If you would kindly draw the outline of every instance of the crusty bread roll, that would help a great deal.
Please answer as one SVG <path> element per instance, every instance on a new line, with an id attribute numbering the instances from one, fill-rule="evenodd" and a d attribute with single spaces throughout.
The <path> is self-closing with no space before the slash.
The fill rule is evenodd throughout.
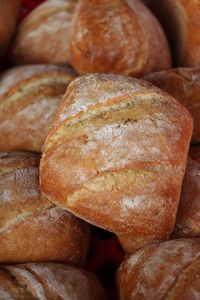
<path id="1" fill-rule="evenodd" d="M 173 228 L 178 205 L 182 181 L 184 174 L 190 140 L 192 132 L 192 118 L 189 112 L 174 99 L 159 89 L 144 81 L 116 75 L 93 74 L 81 77 L 73 81 L 69 86 L 56 114 L 53 125 L 46 140 L 43 155 L 41 162 L 40 176 L 42 192 L 53 202 L 92 224 L 104 228 L 117 234 L 125 250 L 130 252 L 153 240 L 160 240 L 168 238 Z"/>
<path id="2" fill-rule="evenodd" d="M 69 68 L 53 65 L 31 65 L 29 66 L 17 67 L 7 71 L 0 77 L 0 151 L 10 151 L 19 150 L 40 151 L 42 150 L 42 146 L 47 135 L 50 123 L 55 112 L 60 99 L 61 99 L 70 81 L 76 77 L 75 73 Z"/>
<path id="3" fill-rule="evenodd" d="M 13 64 L 45 63 L 63 63 L 65 64 L 69 62 L 69 40 L 71 24 L 74 9 L 78 0 L 49 0 L 41 4 L 26 17 L 20 25 L 18 30 L 10 52 L 10 59 Z"/>
<path id="4" fill-rule="evenodd" d="M 122 263 L 117 273 L 117 282 L 119 290 L 120 300 L 181 300 L 179 299 L 185 300 L 200 299 L 200 239 L 180 239 L 159 243 L 155 243 L 145 247 L 134 254 L 126 258 Z"/>
<path id="5" fill-rule="evenodd" d="M 172 237 L 200 237 L 200 147 L 190 147 L 189 157 L 187 167 L 187 171 L 183 183 L 177 217 L 174 231 Z"/>
<path id="6" fill-rule="evenodd" d="M 195 67 L 200 66 L 200 1 L 196 0 L 143 0 L 158 18 L 163 26 L 168 37 L 170 41 L 174 56 L 174 62 L 176 66 L 185 67 Z"/>
<path id="7" fill-rule="evenodd" d="M 171 62 L 169 48 L 164 34 L 158 22 L 147 8 L 138 0 L 117 0 L 113 1 L 107 0 L 80 0 L 76 8 L 72 24 L 70 54 L 70 62 L 76 71 L 81 74 L 97 72 L 100 73 L 112 73 L 128 75 L 139 77 L 154 70 L 161 70 L 170 68 Z"/>
<path id="8" fill-rule="evenodd" d="M 69 300 L 104 300 L 105 298 L 104 291 L 100 283 L 94 274 L 68 265 L 52 263 L 30 263 L 28 264 L 23 264 L 6 266 L 6 265 L 0 267 L 0 299 L 3 300 L 13 299 L 28 300 Z"/>
<path id="9" fill-rule="evenodd" d="M 192 143 L 199 143 L 200 141 L 200 82 L 200 68 L 178 68 L 174 69 L 152 73 L 143 78 L 148 81 L 167 92 L 171 95 L 176 99 L 188 109 L 192 115 L 194 119 L 194 126 L 192 139 Z"/>
<path id="10" fill-rule="evenodd" d="M 16 26 L 19 11 L 21 2 L 21 0 L 0 0 L 0 57 L 2 57 L 7 49 L 8 46 L 10 42 Z"/>
<path id="11" fill-rule="evenodd" d="M 0 263 L 16 263 L 25 262 L 52 261 L 65 262 L 76 265 L 83 265 L 88 250 L 89 242 L 89 225 L 73 216 L 68 212 L 57 207 L 40 195 L 39 186 L 39 172 L 38 167 L 39 161 L 39 157 L 30 153 L 1 153 L 0 156 Z"/>

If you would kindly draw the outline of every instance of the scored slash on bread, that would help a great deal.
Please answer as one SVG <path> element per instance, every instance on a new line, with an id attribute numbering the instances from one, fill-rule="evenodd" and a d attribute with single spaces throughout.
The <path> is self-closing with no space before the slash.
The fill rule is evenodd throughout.
<path id="1" fill-rule="evenodd" d="M 126 252 L 132 252 L 141 247 L 145 247 L 122 264 L 122 271 L 128 260 L 127 272 L 120 283 L 120 299 L 129 299 L 129 295 L 124 296 L 123 292 L 131 292 L 131 299 L 163 299 L 172 300 L 200 298 L 200 264 L 198 240 L 183 240 L 147 245 L 158 240 L 168 239 L 173 229 L 192 127 L 192 121 L 189 114 L 166 95 L 140 82 L 138 90 L 126 93 L 130 86 L 126 88 L 117 82 L 117 88 L 110 89 L 111 77 L 97 75 L 92 84 L 93 75 L 87 80 L 77 81 L 63 99 L 47 140 L 41 169 L 46 182 L 43 186 L 50 202 L 40 194 L 38 186 L 38 156 L 19 153 L 10 154 L 0 153 L 0 183 L 4 204 L 10 200 L 10 204 L 0 207 L 0 243 L 3 247 L 4 262 L 39 260 L 69 261 L 75 264 L 83 264 L 88 243 L 77 235 L 80 228 L 75 228 L 75 217 L 69 213 L 65 209 L 93 224 L 115 232 Z M 72 22 L 76 1 L 51 0 L 42 5 L 31 14 L 20 27 L 10 53 L 10 60 L 14 64 L 53 62 L 71 63 L 80 73 L 95 72 L 121 73 L 140 77 L 150 72 L 170 67 L 170 55 L 167 42 L 157 22 L 137 0 L 113 1 L 81 0 Z M 6 94 L 6 101 L 1 100 L 0 109 L 4 118 L 8 117 L 6 124 L 14 134 L 8 137 L 2 150 L 23 149 L 41 151 L 54 112 L 61 97 L 65 79 L 61 74 L 47 76 L 39 73 L 33 78 L 23 78 L 19 84 L 12 86 L 11 75 L 8 83 L 1 82 L 1 92 L 7 85 L 10 89 Z M 96 299 L 105 298 L 101 292 L 93 293 L 96 283 L 82 277 L 71 267 L 50 264 L 42 265 L 31 264 L 16 266 L 4 266 L 0 268 L 0 298 L 16 297 L 21 299 L 78 297 Z M 166 14 L 174 33 L 178 33 L 175 42 L 177 64 L 198 64 L 198 1 L 173 0 L 153 1 L 159 10 L 164 3 L 173 8 L 171 17 Z M 191 151 L 181 195 L 175 227 L 172 236 L 198 236 L 198 159 L 199 151 Z M 198 83 L 198 71 L 176 70 L 173 75 L 179 80 L 169 83 L 164 77 L 164 82 L 179 96 L 171 95 L 185 105 L 194 118 L 193 143 L 199 143 Z M 74 243 L 61 238 L 70 222 L 70 234 L 74 229 L 77 239 Z M 39 94 L 56 100 L 55 105 L 40 100 Z M 96 273 L 106 279 L 109 272 L 103 271 L 102 263 Z M 94 92 L 109 78 L 108 84 L 100 94 Z M 63 259 L 66 244 L 73 253 Z M 10 178 L 9 189 L 4 189 L 4 180 Z M 20 201 L 34 195 L 33 203 Z M 82 227 L 85 239 L 88 239 L 88 229 Z M 14 195 L 15 202 L 9 199 L 9 194 Z M 85 97 L 90 83 L 89 98 Z M 7 243 L 5 247 L 1 242 L 2 237 Z M 79 255 L 83 249 L 82 262 Z M 136 267 L 132 275 L 132 264 Z M 31 101 L 37 97 L 37 104 Z M 23 249 L 16 254 L 16 248 Z M 18 116 L 12 124 L 13 116 Z M 89 287 L 89 295 L 84 283 Z M 70 29 L 73 37 L 70 42 Z M 180 24 L 174 21 L 174 15 Z M 20 179 L 26 183 L 20 185 Z M 33 236 L 41 241 L 33 239 L 29 240 Z M 20 72 L 13 77 L 20 77 Z"/>
<path id="2" fill-rule="evenodd" d="M 0 90 L 0 151 L 27 150 L 40 152 L 48 132 L 49 127 L 58 104 L 64 93 L 70 81 L 76 77 L 76 75 L 71 68 L 54 65 L 30 65 L 28 66 L 16 67 L 4 73 L 0 78 L 1 85 Z"/>
<path id="3" fill-rule="evenodd" d="M 10 263 L 50 261 L 65 262 L 74 265 L 83 265 L 89 246 L 89 225 L 78 219 L 65 210 L 57 207 L 40 194 L 39 185 L 39 156 L 29 153 L 6 153 L 0 154 L 0 253 L 0 263 Z"/>
<path id="4" fill-rule="evenodd" d="M 50 200 L 90 223 L 116 233 L 126 251 L 130 252 L 153 240 L 167 239 L 173 230 L 185 168 L 192 129 L 192 118 L 188 111 L 170 96 L 146 82 L 128 77 L 112 75 L 96 74 L 81 77 L 73 81 L 69 86 L 60 104 L 50 131 L 46 141 L 40 167 L 41 192 Z"/>
<path id="5" fill-rule="evenodd" d="M 75 267 L 56 263 L 27 263 L 29 264 L 7 265 L 0 266 L 0 299 L 7 299 L 33 300 L 38 299 L 59 299 L 66 300 L 70 299 L 87 300 L 104 300 L 105 296 L 104 291 L 99 281 L 94 274 Z"/>
<path id="6" fill-rule="evenodd" d="M 121 300 L 152 300 L 154 299 L 159 300 L 200 299 L 200 239 L 180 239 L 159 243 L 155 243 L 145 247 L 134 254 L 127 257 L 120 266 L 117 272 L 117 284 Z"/>

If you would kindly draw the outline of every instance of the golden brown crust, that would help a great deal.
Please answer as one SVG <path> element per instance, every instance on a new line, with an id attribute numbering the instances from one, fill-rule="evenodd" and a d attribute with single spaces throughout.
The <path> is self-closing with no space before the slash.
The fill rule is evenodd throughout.
<path id="1" fill-rule="evenodd" d="M 142 0 L 146 3 L 159 19 L 167 34 L 172 46 L 175 62 L 175 66 L 186 67 L 195 67 L 200 66 L 200 2 L 197 0 L 161 0 Z"/>
<path id="2" fill-rule="evenodd" d="M 54 65 L 29 65 L 31 66 L 16 67 L 4 73 L 0 78 L 0 151 L 7 151 L 24 150 L 40 152 L 47 134 L 54 114 L 58 104 L 64 93 L 70 81 L 74 79 L 76 76 L 72 69 Z"/>
<path id="3" fill-rule="evenodd" d="M 194 120 L 194 126 L 192 139 L 192 143 L 197 144 L 195 143 L 200 143 L 200 96 L 199 98 L 200 90 L 200 68 L 178 68 L 174 69 L 152 73 L 144 77 L 144 79 L 150 82 L 156 86 L 167 92 L 171 95 L 176 99 L 188 109 L 192 115 Z"/>
<path id="4" fill-rule="evenodd" d="M 0 0 L 0 8 L 1 6 L 0 13 L 0 56 L 1 58 L 4 54 L 10 42 L 16 26 L 19 11 L 21 2 L 21 0 Z"/>
<path id="5" fill-rule="evenodd" d="M 0 267 L 0 298 L 3 299 L 29 300 L 44 299 L 54 299 L 65 300 L 69 299 L 86 300 L 104 300 L 105 296 L 104 291 L 100 283 L 94 274 L 68 265 L 51 263 L 43 263 L 39 264 L 35 263 L 30 263 L 28 264 L 13 265 L 7 266 L 5 265 Z"/>
<path id="6" fill-rule="evenodd" d="M 193 261 L 186 267 L 178 278 L 177 282 L 176 282 L 166 298 L 166 300 L 177 300 L 181 299 L 183 300 L 199 298 L 200 296 L 200 257 L 199 257 Z"/>
<path id="7" fill-rule="evenodd" d="M 173 236 L 177 238 L 182 237 L 196 237 L 200 236 L 200 147 L 190 147 L 189 157 L 187 167 L 187 169 L 183 183 L 182 189 L 179 206 L 177 216 L 175 227 L 173 234 Z"/>
<path id="8" fill-rule="evenodd" d="M 76 8 L 72 24 L 70 54 L 70 63 L 78 73 L 82 74 L 98 72 L 99 73 L 111 73 L 129 75 L 139 77 L 152 71 L 166 69 L 170 68 L 170 54 L 167 42 L 163 32 L 158 22 L 147 8 L 139 0 L 117 0 L 113 1 L 107 0 L 80 0 Z"/>
<path id="9" fill-rule="evenodd" d="M 143 245 L 151 239 L 155 240 L 168 238 L 174 225 L 181 187 L 192 130 L 192 119 L 188 111 L 175 100 L 165 93 L 144 81 L 122 76 L 97 74 L 84 76 L 75 80 L 70 84 L 57 112 L 54 122 L 45 144 L 45 149 L 41 163 L 40 176 L 42 192 L 52 201 L 76 215 L 91 223 L 121 235 L 133 236 L 137 238 L 143 239 Z M 134 243 L 127 248 L 124 240 L 125 251 L 132 251 L 135 245 Z"/>
<path id="10" fill-rule="evenodd" d="M 199 299 L 200 295 L 200 280 L 199 276 L 200 272 L 200 239 L 180 239 L 159 243 L 155 243 L 145 247 L 134 254 L 127 257 L 120 266 L 117 272 L 117 282 L 120 296 L 120 300 L 143 300 L 147 299 L 151 300 L 155 299 L 158 300 Z"/>
<path id="11" fill-rule="evenodd" d="M 25 153 L 7 154 L 3 153 L 0 159 L 0 263 L 12 263 L 40 261 L 54 261 L 65 262 L 76 265 L 83 265 L 88 249 L 89 241 L 89 226 L 85 223 L 79 220 L 68 212 L 57 207 L 40 195 L 39 186 L 39 176 L 38 172 L 39 156 Z"/>
<path id="12" fill-rule="evenodd" d="M 65 64 L 69 62 L 69 38 L 73 13 L 77 0 L 49 0 L 41 4 L 34 10 L 25 19 L 20 25 L 17 32 L 16 37 L 11 48 L 10 55 L 10 59 L 13 64 L 45 63 L 61 63 Z"/>

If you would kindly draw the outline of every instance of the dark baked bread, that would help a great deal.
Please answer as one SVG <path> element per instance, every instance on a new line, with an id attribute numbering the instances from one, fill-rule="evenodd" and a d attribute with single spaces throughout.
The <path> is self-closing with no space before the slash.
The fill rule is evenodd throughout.
<path id="1" fill-rule="evenodd" d="M 4 55 L 12 38 L 16 25 L 20 7 L 21 1 L 22 0 L 0 0 L 0 58 Z"/>
<path id="2" fill-rule="evenodd" d="M 61 63 L 65 64 L 69 62 L 69 40 L 72 18 L 74 9 L 78 0 L 49 0 L 41 4 L 26 17 L 19 27 L 14 41 L 11 48 L 10 55 L 10 59 L 13 64 L 45 63 Z"/>
<path id="3" fill-rule="evenodd" d="M 148 9 L 138 0 L 117 0 L 113 1 L 107 0 L 80 0 L 77 5 L 72 23 L 70 55 L 70 63 L 78 73 L 82 74 L 98 72 L 99 73 L 112 73 L 128 75 L 132 75 L 138 77 L 153 71 L 166 69 L 170 68 L 171 62 L 169 49 L 167 41 L 160 25 Z"/>
<path id="4" fill-rule="evenodd" d="M 38 152 L 42 150 L 42 146 L 47 135 L 49 127 L 58 104 L 64 93 L 70 81 L 76 77 L 76 74 L 69 68 L 53 65 L 31 65 L 29 66 L 17 67 L 7 71 L 1 75 L 0 80 L 0 151 L 28 150 Z"/>
<path id="5" fill-rule="evenodd" d="M 183 183 L 182 189 L 179 206 L 177 216 L 175 227 L 173 234 L 173 237 L 200 237 L 200 147 L 191 147 L 190 149 L 187 167 L 187 169 Z"/>
<path id="6" fill-rule="evenodd" d="M 167 92 L 171 95 L 176 99 L 188 109 L 192 115 L 194 120 L 194 126 L 192 139 L 192 143 L 199 143 L 200 141 L 200 82 L 200 68 L 178 68 L 174 69 L 152 73 L 143 78 L 148 81 Z"/>
<path id="7" fill-rule="evenodd" d="M 41 191 L 53 202 L 92 224 L 104 228 L 117 234 L 125 250 L 130 252 L 153 240 L 167 239 L 173 230 L 187 158 L 189 145 L 192 132 L 192 118 L 189 112 L 174 99 L 164 92 L 148 83 L 143 81 L 123 76 L 97 74 L 84 76 L 75 80 L 70 84 L 57 112 L 46 142 L 40 168 Z"/>
<path id="8" fill-rule="evenodd" d="M 105 300 L 105 297 L 103 289 L 100 283 L 94 274 L 74 267 L 62 264 L 50 263 L 28 263 L 30 264 L 13 265 L 7 266 L 5 265 L 0 267 L 0 300 L 6 300 L 10 299 L 17 300 L 60 300 Z"/>
<path id="9" fill-rule="evenodd" d="M 200 1 L 196 0 L 143 0 L 158 18 L 162 25 L 170 41 L 175 65 L 181 67 L 195 67 L 200 66 Z"/>
<path id="10" fill-rule="evenodd" d="M 120 300 L 181 300 L 200 299 L 200 239 L 180 239 L 159 243 L 155 243 L 145 247 L 134 254 L 126 258 L 122 263 L 117 273 L 117 282 L 120 296 Z"/>
<path id="11" fill-rule="evenodd" d="M 39 156 L 29 153 L 1 153 L 0 156 L 0 263 L 10 263 L 48 261 L 66 262 L 70 264 L 79 265 L 83 265 L 89 246 L 89 225 L 78 219 L 68 212 L 57 207 L 40 195 L 39 186 L 39 176 L 38 172 Z"/>

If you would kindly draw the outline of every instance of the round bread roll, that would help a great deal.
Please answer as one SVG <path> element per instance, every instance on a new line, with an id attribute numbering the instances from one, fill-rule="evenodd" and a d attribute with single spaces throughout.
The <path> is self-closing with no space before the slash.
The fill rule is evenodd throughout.
<path id="1" fill-rule="evenodd" d="M 50 261 L 64 262 L 75 265 L 83 265 L 89 246 L 89 225 L 78 219 L 68 212 L 57 207 L 40 195 L 39 187 L 39 172 L 38 168 L 39 162 L 39 156 L 29 153 L 1 153 L 0 156 L 0 263 L 12 263 Z"/>
<path id="2" fill-rule="evenodd" d="M 105 296 L 104 291 L 100 283 L 94 274 L 68 265 L 52 263 L 30 263 L 26 264 L 12 265 L 7 266 L 5 265 L 0 267 L 0 299 L 5 300 L 9 299 L 38 300 L 54 299 L 65 300 L 105 300 Z"/>
<path id="3" fill-rule="evenodd" d="M 117 273 L 117 282 L 120 296 L 120 300 L 177 300 L 184 299 L 182 300 L 200 299 L 200 239 L 180 239 L 178 240 L 173 240 L 160 243 L 155 243 L 145 247 L 134 254 L 126 258 L 122 263 Z"/>
<path id="4" fill-rule="evenodd" d="M 173 52 L 174 60 L 176 66 L 183 67 L 195 67 L 200 66 L 200 1 L 198 0 L 157 0 L 143 0 L 158 18 L 163 26 L 168 37 L 170 41 Z"/>
<path id="5" fill-rule="evenodd" d="M 4 55 L 12 38 L 13 33 L 14 33 L 20 8 L 21 0 L 0 0 L 0 50 L 0 58 Z"/>
<path id="6" fill-rule="evenodd" d="M 69 40 L 72 18 L 74 9 L 78 0 L 49 0 L 41 4 L 26 17 L 19 27 L 14 41 L 11 48 L 10 55 L 10 60 L 12 64 L 46 63 L 63 63 L 65 64 L 69 62 Z"/>
<path id="7" fill-rule="evenodd" d="M 195 144 L 200 142 L 200 95 L 199 97 L 200 91 L 200 68 L 178 68 L 174 69 L 152 73 L 144 77 L 144 79 L 150 82 L 170 94 L 188 109 L 193 117 L 194 121 L 194 126 L 192 138 L 192 143 Z"/>
<path id="8" fill-rule="evenodd" d="M 146 7 L 138 0 L 117 0 L 113 1 L 107 0 L 80 0 L 77 5 L 73 19 L 71 31 L 70 63 L 78 73 L 83 74 L 96 72 L 101 73 L 111 73 L 129 75 L 139 77 L 152 71 L 161 70 L 170 68 L 171 64 L 170 54 L 168 44 L 163 31 L 156 19 Z"/>
<path id="9" fill-rule="evenodd" d="M 49 127 L 59 102 L 66 90 L 67 86 L 71 80 L 75 78 L 76 74 L 69 68 L 53 65 L 31 65 L 29 66 L 17 67 L 7 71 L 0 76 L 0 151 L 7 151 L 24 150 L 40 152 L 48 132 Z"/>
<path id="10" fill-rule="evenodd" d="M 187 171 L 183 183 L 177 217 L 174 231 L 172 237 L 200 237 L 200 147 L 191 147 L 190 149 L 188 162 L 187 167 Z"/>
<path id="11" fill-rule="evenodd" d="M 48 199 L 90 223 L 116 233 L 126 251 L 130 252 L 154 240 L 167 239 L 173 230 L 187 158 L 188 150 L 192 132 L 192 118 L 189 112 L 174 99 L 159 89 L 144 81 L 117 75 L 94 74 L 81 77 L 73 81 L 69 86 L 56 114 L 54 121 L 46 141 L 40 167 L 41 190 Z"/>

